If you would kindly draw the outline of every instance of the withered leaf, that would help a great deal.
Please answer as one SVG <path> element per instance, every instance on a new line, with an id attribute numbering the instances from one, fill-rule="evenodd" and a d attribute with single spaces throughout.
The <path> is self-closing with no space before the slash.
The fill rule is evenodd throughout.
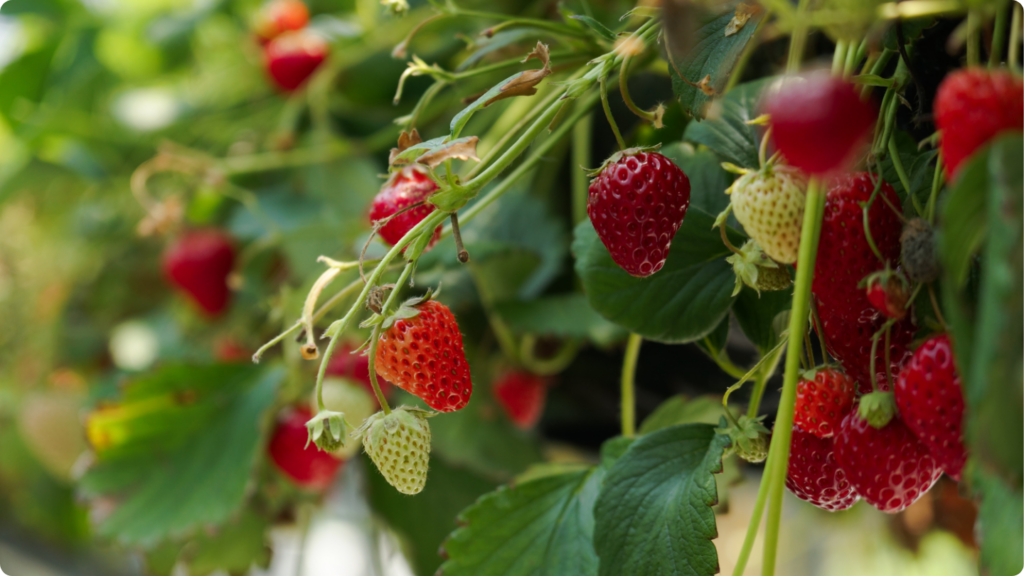
<path id="1" fill-rule="evenodd" d="M 422 143 L 423 141 L 419 134 L 417 129 L 413 128 L 410 132 L 403 131 L 400 135 L 398 139 L 397 147 L 391 149 L 389 157 L 389 164 L 393 164 L 396 158 L 400 153 L 413 146 Z"/>
<path id="2" fill-rule="evenodd" d="M 734 15 L 727 25 L 724 31 L 724 36 L 730 36 L 736 34 L 742 29 L 752 16 L 760 12 L 761 8 L 757 5 L 753 5 L 741 3 L 736 7 Z"/>
<path id="3" fill-rule="evenodd" d="M 716 90 L 711 85 L 711 78 L 709 73 L 697 84 L 698 88 L 705 94 L 709 96 L 713 96 L 716 94 Z"/>
<path id="4" fill-rule="evenodd" d="M 479 138 L 475 136 L 460 138 L 444 144 L 431 150 L 416 158 L 415 162 L 419 164 L 424 164 L 432 167 L 436 167 L 448 159 L 469 160 L 480 161 L 476 154 L 476 149 Z"/>
<path id="5" fill-rule="evenodd" d="M 548 46 L 538 41 L 536 47 L 521 61 L 525 63 L 532 59 L 539 59 L 543 65 L 542 69 L 528 70 L 523 72 L 502 86 L 499 93 L 484 103 L 483 108 L 501 100 L 517 96 L 529 96 L 537 93 L 536 86 L 546 77 L 551 74 Z"/>

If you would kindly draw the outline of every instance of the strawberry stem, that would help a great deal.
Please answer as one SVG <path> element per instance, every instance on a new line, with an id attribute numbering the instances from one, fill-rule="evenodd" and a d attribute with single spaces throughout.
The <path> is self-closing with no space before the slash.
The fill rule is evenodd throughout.
<path id="1" fill-rule="evenodd" d="M 930 194 L 926 209 L 927 212 L 926 217 L 929 224 L 933 224 L 934 220 L 936 201 L 938 192 L 944 182 L 943 161 L 941 150 L 939 150 L 936 159 L 936 166 L 933 175 L 933 180 Z"/>
<path id="2" fill-rule="evenodd" d="M 773 467 L 773 456 L 770 452 L 766 462 L 754 507 L 741 550 L 738 556 L 732 576 L 744 576 L 746 565 L 756 539 L 757 533 L 761 523 L 771 483 L 768 474 Z"/>
<path id="3" fill-rule="evenodd" d="M 1007 63 L 1010 69 L 1016 71 L 1019 63 L 1019 52 L 1018 47 L 1021 42 L 1022 19 L 1024 19 L 1024 8 L 1019 3 L 1013 2 L 1013 12 L 1011 20 L 1010 37 L 1008 47 Z"/>
<path id="4" fill-rule="evenodd" d="M 818 337 L 822 358 L 823 364 L 829 364 L 829 357 L 824 335 L 823 326 L 819 315 L 817 309 L 816 301 L 812 298 L 810 305 L 811 311 L 811 316 L 815 331 Z"/>
<path id="5" fill-rule="evenodd" d="M 940 306 L 939 306 L 932 282 L 927 285 L 930 300 L 937 319 L 943 327 L 943 329 L 948 331 L 948 326 L 941 312 Z"/>
<path id="6" fill-rule="evenodd" d="M 574 166 L 581 168 L 591 166 L 592 117 L 588 115 L 574 125 L 572 135 L 572 161 Z M 587 209 L 589 194 L 589 179 L 584 169 L 574 169 L 572 173 L 572 212 L 574 225 L 588 218 Z"/>
<path id="7" fill-rule="evenodd" d="M 810 295 L 823 214 L 825 195 L 820 181 L 813 177 L 808 184 L 793 300 L 789 323 L 789 334 L 782 392 L 769 454 L 775 455 L 767 474 L 769 483 L 769 506 L 765 541 L 763 575 L 770 576 L 774 574 L 782 509 L 782 497 L 791 444 L 797 381 L 799 377 L 799 365 L 803 339 L 797 336 L 805 329 L 808 320 Z"/>
<path id="8" fill-rule="evenodd" d="M 727 233 L 727 227 L 725 219 L 724 219 L 719 227 L 722 240 L 725 245 L 729 250 L 735 254 L 741 254 L 741 251 L 732 244 L 728 238 Z"/>
<path id="9" fill-rule="evenodd" d="M 894 137 L 890 137 L 887 147 L 889 152 L 891 161 L 897 173 L 903 187 L 908 196 L 911 196 L 913 202 L 919 213 L 921 212 L 918 207 L 917 200 L 910 185 L 910 180 L 904 167 L 897 148 Z"/>
<path id="10" fill-rule="evenodd" d="M 619 77 L 620 94 L 629 110 L 643 120 L 654 124 L 656 128 L 659 128 L 660 120 L 655 113 L 649 112 L 642 110 L 634 103 L 628 90 L 628 67 L 630 60 L 630 56 L 623 56 Z"/>
<path id="11" fill-rule="evenodd" d="M 891 371 L 891 346 L 890 342 L 891 336 L 891 326 L 887 326 L 885 332 L 885 348 L 884 357 L 886 380 L 890 391 L 893 391 L 894 389 Z"/>
<path id="12" fill-rule="evenodd" d="M 380 332 L 380 326 L 378 323 L 373 329 L 371 336 L 371 341 L 369 351 L 369 374 L 373 390 L 378 401 L 385 415 L 391 414 L 391 409 L 380 388 L 377 376 L 375 364 L 376 351 L 379 344 Z M 393 294 L 398 292 L 397 288 L 391 292 Z M 318 389 L 318 394 L 322 394 L 322 391 Z M 321 409 L 323 409 L 321 399 Z"/>
<path id="13" fill-rule="evenodd" d="M 599 82 L 599 89 L 602 105 L 604 112 L 616 139 L 620 151 L 626 149 L 626 145 L 610 109 L 607 95 L 606 84 L 606 75 L 602 75 Z"/>
<path id="14" fill-rule="evenodd" d="M 763 359 L 767 361 L 761 365 L 752 390 L 748 405 L 747 416 L 752 419 L 758 416 L 759 406 L 767 383 L 775 373 L 779 362 L 782 357 L 781 348 L 777 350 L 768 352 Z"/>
<path id="15" fill-rule="evenodd" d="M 635 419 L 635 396 L 634 392 L 635 374 L 640 348 L 643 338 L 639 334 L 631 333 L 627 342 L 621 377 L 621 413 L 622 435 L 628 438 L 634 437 L 636 432 Z"/>
<path id="16" fill-rule="evenodd" d="M 981 16 L 977 9 L 970 9 L 967 14 L 967 25 L 966 58 L 968 67 L 976 67 L 980 65 L 980 44 Z"/>
<path id="17" fill-rule="evenodd" d="M 459 226 L 457 212 L 452 212 L 450 216 L 451 226 L 457 253 L 457 259 L 464 264 L 469 262 L 470 258 L 468 251 L 465 248 L 463 243 Z"/>

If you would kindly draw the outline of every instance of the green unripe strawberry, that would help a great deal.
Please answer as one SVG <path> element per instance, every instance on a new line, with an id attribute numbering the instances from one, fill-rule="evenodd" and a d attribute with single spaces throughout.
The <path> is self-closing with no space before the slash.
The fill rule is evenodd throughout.
<path id="1" fill-rule="evenodd" d="M 716 432 L 730 437 L 732 444 L 727 453 L 734 453 L 744 460 L 751 463 L 759 463 L 765 461 L 768 455 L 769 444 L 768 439 L 769 430 L 761 423 L 765 416 L 751 418 L 742 414 L 734 424 L 730 424 L 724 416 L 720 418 L 720 425 Z"/>
<path id="2" fill-rule="evenodd" d="M 761 170 L 746 173 L 740 176 L 726 192 L 731 194 L 731 202 L 736 218 L 748 234 L 764 251 L 772 259 L 783 264 L 794 264 L 797 259 L 805 200 L 806 179 L 801 174 L 785 169 L 767 167 Z"/>
<path id="3" fill-rule="evenodd" d="M 429 412 L 417 408 L 401 406 L 386 415 L 382 412 L 378 412 L 366 420 L 354 435 L 361 435 L 364 449 L 386 480 L 401 493 L 412 495 L 419 493 L 424 487 L 426 482 L 431 444 L 431 433 L 427 419 Z"/>
<path id="4" fill-rule="evenodd" d="M 732 264 L 736 279 L 736 284 L 733 295 L 738 294 L 744 284 L 756 290 L 759 295 L 761 291 L 778 291 L 789 287 L 793 283 L 790 274 L 786 267 L 767 257 L 754 240 L 748 240 L 740 249 L 739 253 L 726 258 L 727 263 Z"/>

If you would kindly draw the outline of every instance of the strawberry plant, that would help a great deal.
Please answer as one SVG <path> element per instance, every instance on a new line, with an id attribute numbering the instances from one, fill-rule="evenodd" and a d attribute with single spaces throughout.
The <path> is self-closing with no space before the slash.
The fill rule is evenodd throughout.
<path id="1" fill-rule="evenodd" d="M 0 517 L 46 539 L 140 554 L 149 573 L 238 574 L 277 563 L 266 544 L 292 533 L 302 561 L 327 558 L 324 535 L 340 522 L 359 534 L 340 560 L 383 574 L 382 553 L 401 555 L 415 575 L 678 575 L 881 572 L 860 549 L 909 560 L 892 573 L 928 573 L 927 562 L 1008 575 L 1024 568 L 1024 354 L 1023 9 L 1005 0 L 626 2 L 619 0 L 444 2 L 297 0 L 145 3 L 132 9 L 92 2 L 10 0 L 0 10 L 0 37 L 9 24 L 20 39 L 0 60 L 0 318 L 0 429 Z"/>

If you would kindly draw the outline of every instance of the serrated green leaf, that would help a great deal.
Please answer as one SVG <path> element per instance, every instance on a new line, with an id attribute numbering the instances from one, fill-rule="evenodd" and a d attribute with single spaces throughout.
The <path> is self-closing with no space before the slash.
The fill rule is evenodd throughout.
<path id="1" fill-rule="evenodd" d="M 756 30 L 759 23 L 765 14 L 765 10 L 756 4 L 740 4 L 735 7 L 744 7 L 753 12 L 739 30 L 727 36 L 725 32 L 736 15 L 735 9 L 706 20 L 687 42 L 688 48 L 682 58 L 669 52 L 672 62 L 669 67 L 673 90 L 687 112 L 697 118 L 705 118 L 709 103 L 715 98 L 689 83 L 698 84 L 705 76 L 710 76 L 709 86 L 714 89 L 716 95 L 722 93 L 737 61 Z M 680 72 L 690 83 L 685 82 L 679 76 Z M 677 42 L 669 42 L 670 47 Z"/>
<path id="2" fill-rule="evenodd" d="M 640 427 L 639 434 L 644 435 L 681 424 L 694 423 L 717 424 L 723 413 L 723 407 L 720 398 L 709 396 L 702 396 L 691 398 L 685 395 L 676 395 L 664 401 L 645 419 Z"/>
<path id="3" fill-rule="evenodd" d="M 587 25 L 589 29 L 596 33 L 596 35 L 600 38 L 610 42 L 614 42 L 616 38 L 614 33 L 600 22 L 592 17 L 584 15 L 573 15 L 569 18 L 582 22 Z"/>
<path id="4" fill-rule="evenodd" d="M 732 308 L 734 314 L 743 332 L 754 344 L 762 355 L 773 349 L 780 339 L 776 327 L 776 319 L 778 315 L 791 309 L 792 301 L 792 291 L 788 289 L 779 291 L 762 291 L 760 296 L 752 289 L 744 288 L 739 295 Z"/>
<path id="5" fill-rule="evenodd" d="M 261 444 L 263 415 L 273 400 L 284 374 L 283 370 L 241 365 L 195 367 L 168 367 L 126 389 L 124 402 L 116 408 L 132 408 L 154 400 L 163 401 L 169 391 L 176 390 L 178 398 L 186 398 L 203 411 L 170 410 L 170 417 L 157 417 L 163 410 L 115 422 L 130 444 L 140 442 L 149 444 L 149 450 L 124 450 L 100 451 L 98 463 L 79 481 L 79 488 L 87 497 L 104 496 L 117 498 L 119 502 L 114 511 L 99 524 L 98 533 L 128 544 L 150 545 L 164 538 L 182 535 L 200 526 L 215 525 L 227 519 L 242 503 Z M 152 437 L 167 437 L 174 442 L 150 443 Z M 198 422 L 191 421 L 198 415 L 206 417 Z"/>
<path id="6" fill-rule="evenodd" d="M 715 434 L 713 424 L 687 424 L 664 429 L 642 437 L 632 444 L 609 472 L 595 506 L 594 545 L 600 557 L 600 575 L 642 574 L 646 576 L 710 576 L 718 572 L 717 552 L 711 540 L 717 536 L 713 507 L 718 500 L 714 474 L 722 472 L 722 453 L 729 444 L 729 438 Z"/>
<path id="7" fill-rule="evenodd" d="M 496 310 L 513 331 L 530 334 L 586 338 L 602 344 L 607 344 L 625 337 L 625 331 L 605 319 L 590 307 L 585 294 L 574 293 L 566 295 L 548 296 L 532 301 L 508 301 L 496 304 Z"/>
<path id="8" fill-rule="evenodd" d="M 698 210 L 692 210 L 675 236 L 664 268 L 648 278 L 636 278 L 623 271 L 613 260 L 588 220 L 577 226 L 573 250 L 576 260 L 575 270 L 582 280 L 590 305 L 606 318 L 630 331 L 652 340 L 681 343 L 696 340 L 710 334 L 726 316 L 733 301 L 734 278 L 731 266 L 723 259 L 729 254 L 717 231 L 712 231 L 713 218 Z M 742 243 L 742 236 L 733 232 L 734 242 Z"/>
<path id="9" fill-rule="evenodd" d="M 732 183 L 735 178 L 721 167 L 721 161 L 709 150 L 695 151 L 691 145 L 678 142 L 661 148 L 660 152 L 678 165 L 688 177 L 691 187 L 690 207 L 699 209 L 710 214 L 717 215 L 729 205 L 730 197 L 724 192 Z"/>
<path id="10" fill-rule="evenodd" d="M 759 115 L 759 101 L 761 92 L 774 78 L 768 78 L 738 85 L 717 102 L 720 107 L 715 114 L 700 122 L 689 122 L 684 133 L 684 139 L 699 144 L 703 144 L 713 151 L 723 160 L 745 168 L 758 169 L 758 150 L 760 129 L 746 123 Z"/>

